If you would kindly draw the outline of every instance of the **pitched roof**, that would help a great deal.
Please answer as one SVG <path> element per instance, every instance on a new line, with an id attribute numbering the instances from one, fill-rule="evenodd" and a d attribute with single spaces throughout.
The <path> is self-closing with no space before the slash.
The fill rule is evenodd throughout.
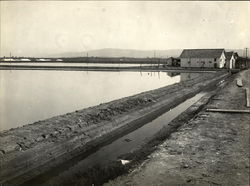
<path id="1" fill-rule="evenodd" d="M 224 49 L 184 49 L 181 54 L 180 57 L 181 58 L 219 58 L 221 55 L 223 51 L 224 53 Z"/>
<path id="2" fill-rule="evenodd" d="M 231 59 L 231 58 L 234 54 L 234 52 L 230 51 L 232 52 L 225 52 L 226 59 Z"/>

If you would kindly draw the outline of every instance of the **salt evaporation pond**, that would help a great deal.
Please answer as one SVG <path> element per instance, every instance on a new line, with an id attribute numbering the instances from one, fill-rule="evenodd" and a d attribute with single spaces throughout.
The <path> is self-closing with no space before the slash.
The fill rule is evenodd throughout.
<path id="1" fill-rule="evenodd" d="M 87 63 L 81 62 L 77 63 L 71 62 L 41 62 L 43 63 L 35 62 L 0 62 L 0 65 L 4 65 L 13 66 L 11 65 L 20 66 L 24 66 L 22 65 L 29 66 L 44 66 L 59 67 L 63 67 L 61 66 L 68 67 L 72 66 L 77 67 L 119 67 L 133 67 L 148 66 L 152 66 L 152 64 L 137 64 L 115 63 Z M 158 66 L 158 64 L 154 64 L 154 66 Z"/>
<path id="2" fill-rule="evenodd" d="M 107 102 L 124 97 L 133 95 L 142 92 L 158 88 L 176 83 L 180 81 L 180 75 L 176 74 L 172 75 L 170 73 L 162 72 L 117 72 L 93 71 L 89 72 L 85 71 L 54 71 L 38 70 L 34 71 L 30 70 L 0 70 L 0 130 L 6 130 L 35 122 L 39 120 L 43 120 L 58 115 L 63 114 Z"/>

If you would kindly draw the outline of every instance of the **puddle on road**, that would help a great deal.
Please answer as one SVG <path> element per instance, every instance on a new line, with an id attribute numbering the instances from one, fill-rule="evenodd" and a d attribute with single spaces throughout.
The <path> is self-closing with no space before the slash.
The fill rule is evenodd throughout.
<path id="1" fill-rule="evenodd" d="M 123 154 L 133 151 L 141 146 L 146 140 L 148 138 L 152 136 L 157 133 L 160 129 L 169 123 L 193 104 L 207 93 L 201 92 L 195 96 L 185 101 L 169 111 L 163 114 L 157 118 L 134 131 L 126 135 L 101 148 L 96 152 L 81 160 L 79 160 L 79 156 L 75 159 L 70 160 L 59 167 L 55 168 L 49 173 L 42 176 L 29 181 L 29 184 L 32 183 L 48 185 L 53 184 L 57 184 L 62 183 L 64 179 L 70 178 L 71 176 L 76 174 L 77 172 L 86 170 L 94 166 L 102 166 L 106 165 L 111 161 L 115 161 Z"/>

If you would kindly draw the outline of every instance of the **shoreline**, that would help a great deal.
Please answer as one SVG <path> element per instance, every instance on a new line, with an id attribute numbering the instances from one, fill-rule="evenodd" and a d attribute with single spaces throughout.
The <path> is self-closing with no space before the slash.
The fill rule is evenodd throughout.
<path id="1" fill-rule="evenodd" d="M 192 68 L 174 67 L 170 67 L 146 66 L 142 66 L 134 67 L 136 66 L 120 67 L 113 67 L 83 66 L 49 66 L 29 65 L 1 65 L 1 62 L 0 64 L 0 70 L 45 70 L 66 71 L 133 71 L 140 72 L 138 71 L 151 72 L 155 72 L 159 71 L 166 72 L 172 71 L 170 72 L 218 72 L 222 71 L 227 72 L 236 73 L 240 71 L 239 69 L 230 69 L 232 70 L 227 69 L 223 69 L 203 68 Z"/>
<path id="2" fill-rule="evenodd" d="M 20 183 L 24 182 L 56 165 L 55 159 L 59 159 L 57 163 L 62 163 L 66 159 L 74 156 L 87 150 L 88 151 L 105 143 L 119 136 L 127 130 L 131 130 L 133 127 L 137 127 L 145 122 L 149 118 L 156 117 L 153 115 L 158 115 L 160 110 L 165 111 L 173 107 L 199 92 L 208 86 L 211 86 L 230 75 L 222 72 L 217 72 L 218 78 L 214 73 L 207 75 L 201 79 L 194 79 L 181 83 L 142 93 L 137 95 L 124 98 L 93 107 L 55 117 L 18 128 L 2 132 L 0 132 L 1 154 L 2 152 L 1 160 L 2 164 L 0 173 L 1 183 Z M 10 165 L 17 165 L 14 167 L 10 167 Z M 39 170 L 39 166 L 44 168 Z M 107 138 L 111 135 L 111 139 Z"/>

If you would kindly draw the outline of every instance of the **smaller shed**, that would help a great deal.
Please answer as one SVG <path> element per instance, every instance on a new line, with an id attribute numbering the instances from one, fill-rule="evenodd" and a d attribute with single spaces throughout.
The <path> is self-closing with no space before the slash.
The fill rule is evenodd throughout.
<path id="1" fill-rule="evenodd" d="M 177 67 L 180 66 L 180 59 L 178 58 L 170 57 L 168 58 L 167 58 L 165 62 L 165 66 L 173 66 Z"/>
<path id="2" fill-rule="evenodd" d="M 226 68 L 229 69 L 234 69 L 235 67 L 236 56 L 235 55 L 233 51 L 229 52 L 225 52 L 226 60 Z"/>
<path id="3" fill-rule="evenodd" d="M 241 69 L 250 68 L 250 59 L 242 57 L 238 57 L 236 60 L 235 64 L 235 68 L 237 69 Z"/>

